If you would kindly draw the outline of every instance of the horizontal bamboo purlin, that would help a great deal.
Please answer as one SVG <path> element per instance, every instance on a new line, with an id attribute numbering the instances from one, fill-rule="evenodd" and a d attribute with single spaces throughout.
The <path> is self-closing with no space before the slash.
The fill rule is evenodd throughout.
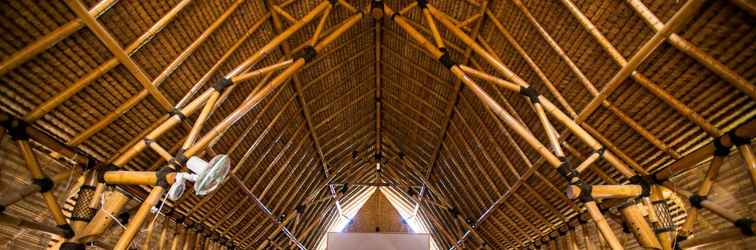
<path id="1" fill-rule="evenodd" d="M 670 248 L 671 244 L 716 249 L 722 240 L 742 249 L 754 248 L 754 237 L 744 238 L 733 222 L 752 217 L 756 174 L 752 145 L 731 135 L 753 138 L 756 98 L 756 4 L 750 1 L 531 0 L 397 1 L 359 0 L 231 0 L 215 1 L 181 0 L 160 1 L 72 0 L 56 2 L 11 0 L 0 3 L 0 117 L 2 121 L 2 165 L 0 249 L 43 249 L 67 242 L 88 242 L 106 249 L 130 246 L 141 249 L 319 248 L 326 233 L 374 186 L 382 186 L 430 232 L 437 248 L 514 249 L 524 248 L 567 249 Z M 232 171 L 217 191 L 198 198 L 190 186 L 178 201 L 166 200 L 157 218 L 147 211 L 162 198 L 154 173 L 185 155 L 207 158 L 226 153 L 232 160 Z M 554 171 L 562 157 L 580 172 L 579 179 L 594 188 L 589 192 Z M 634 174 L 665 179 L 646 194 Z M 657 229 L 667 221 L 690 236 L 684 241 Z M 705 198 L 701 208 L 692 208 L 688 197 L 695 193 Z M 525 87 L 542 94 L 538 102 L 520 95 Z M 715 142 L 724 142 L 731 152 L 715 157 Z M 41 180 L 47 175 L 55 186 L 40 195 Z M 91 208 L 94 224 L 78 220 L 85 208 Z M 130 179 L 115 179 L 111 163 Z M 100 181 L 118 182 L 119 186 L 96 185 Z M 590 193 L 597 203 L 579 200 Z M 114 222 L 112 218 L 129 216 L 131 221 Z M 76 235 L 66 240 L 67 224 Z M 226 78 L 232 83 L 214 90 Z M 608 223 L 593 223 L 603 217 Z"/>

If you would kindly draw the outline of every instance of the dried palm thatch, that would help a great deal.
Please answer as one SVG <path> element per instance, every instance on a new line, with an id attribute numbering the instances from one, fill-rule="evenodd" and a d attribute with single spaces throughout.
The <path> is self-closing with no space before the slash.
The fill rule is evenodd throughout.
<path id="1" fill-rule="evenodd" d="M 469 0 L 461 1 L 298 0 L 232 1 L 90 1 L 68 0 L 61 2 L 7 1 L 0 4 L 3 19 L 0 45 L 0 119 L 10 140 L 3 141 L 3 192 L 2 236 L 6 247 L 35 249 L 91 243 L 104 248 L 124 249 L 130 246 L 146 249 L 321 248 L 328 229 L 343 223 L 378 185 L 401 212 L 431 234 L 438 248 L 651 248 L 694 247 L 751 234 L 756 168 L 750 140 L 756 135 L 755 4 L 749 1 L 652 1 L 630 0 L 582 1 Z M 234 164 L 220 188 L 202 197 L 190 191 L 176 200 L 164 199 L 165 191 L 180 182 L 190 156 L 209 158 L 226 154 Z M 753 238 L 737 241 L 743 249 L 754 246 Z M 43 199 L 24 198 L 41 192 Z"/>

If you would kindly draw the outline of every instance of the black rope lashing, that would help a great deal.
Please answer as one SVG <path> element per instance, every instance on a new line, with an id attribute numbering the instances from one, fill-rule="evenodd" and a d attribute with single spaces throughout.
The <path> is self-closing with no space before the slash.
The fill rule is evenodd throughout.
<path id="1" fill-rule="evenodd" d="M 74 237 L 75 233 L 74 231 L 69 224 L 64 224 L 60 225 L 57 225 L 57 227 L 63 230 L 63 234 L 64 238 L 69 239 L 73 237 Z"/>
<path id="2" fill-rule="evenodd" d="M 168 113 L 171 116 L 175 116 L 181 121 L 185 120 L 187 117 L 180 109 L 174 108 Z"/>
<path id="3" fill-rule="evenodd" d="M 223 91 L 226 87 L 233 83 L 233 80 L 229 78 L 222 78 L 222 79 L 215 83 L 213 86 L 214 89 L 219 92 Z"/>
<path id="4" fill-rule="evenodd" d="M 338 0 L 329 0 L 330 4 L 333 6 L 337 5 L 338 4 Z"/>
<path id="5" fill-rule="evenodd" d="M 422 10 L 423 9 L 427 8 L 427 2 L 428 4 L 427 0 L 417 0 L 418 8 L 419 6 Z"/>
<path id="6" fill-rule="evenodd" d="M 606 153 L 606 148 L 603 146 L 601 147 L 597 150 L 596 151 L 597 155 L 598 154 L 599 159 L 603 159 L 604 157 L 605 151 Z"/>
<path id="7" fill-rule="evenodd" d="M 178 169 L 187 164 L 188 160 L 188 157 L 184 154 L 184 150 L 183 149 L 179 149 L 176 153 L 176 154 L 169 162 L 175 166 Z"/>
<path id="8" fill-rule="evenodd" d="M 441 56 L 438 60 L 439 62 L 447 68 L 450 69 L 457 64 L 451 57 L 447 51 L 443 50 L 442 49 L 443 54 Z"/>
<path id="9" fill-rule="evenodd" d="M 54 187 L 54 183 L 49 177 L 45 176 L 41 177 L 43 178 L 36 178 L 32 179 L 32 184 L 33 184 L 39 187 L 39 192 L 42 193 L 50 192 L 53 188 Z"/>
<path id="10" fill-rule="evenodd" d="M 165 166 L 161 168 L 156 172 L 157 181 L 156 185 L 167 189 L 168 187 L 169 189 L 170 185 L 168 182 L 167 175 L 168 174 L 175 171 L 174 169 L 170 167 Z"/>
<path id="11" fill-rule="evenodd" d="M 651 192 L 651 182 L 649 177 L 638 175 L 634 175 L 636 176 L 632 176 L 629 180 L 631 184 L 633 184 L 641 186 L 642 190 L 641 191 L 640 197 L 649 197 Z"/>
<path id="12" fill-rule="evenodd" d="M 83 243 L 67 242 L 65 242 L 61 244 L 59 249 L 62 250 L 85 250 L 86 248 L 85 244 Z"/>
<path id="13" fill-rule="evenodd" d="M 752 219 L 748 218 L 743 218 L 736 220 L 734 223 L 735 227 L 739 228 L 742 234 L 746 236 L 754 236 L 754 231 L 752 230 L 752 226 L 754 222 Z"/>
<path id="14" fill-rule="evenodd" d="M 557 168 L 557 172 L 569 183 L 573 183 L 575 179 L 579 179 L 579 173 L 573 168 L 572 168 L 570 162 L 563 158 L 560 164 Z"/>
<path id="15" fill-rule="evenodd" d="M 313 46 L 306 46 L 294 57 L 298 59 L 301 58 L 305 60 L 305 62 L 309 62 L 317 56 L 317 52 Z"/>
<path id="16" fill-rule="evenodd" d="M 12 136 L 10 137 L 15 141 L 24 140 L 28 140 L 29 136 L 26 130 L 29 125 L 28 123 L 22 120 L 13 118 L 7 121 L 2 125 L 6 128 L 8 135 Z"/>
<path id="17" fill-rule="evenodd" d="M 576 185 L 580 188 L 581 191 L 580 194 L 577 198 L 582 202 L 589 202 L 594 200 L 593 196 L 592 195 L 592 185 L 588 184 L 581 180 L 580 180 L 573 184 Z"/>
<path id="18" fill-rule="evenodd" d="M 539 98 L 540 94 L 532 87 L 528 86 L 529 87 L 521 87 L 518 93 L 530 99 L 531 102 L 535 104 L 535 103 L 539 103 Z"/>
<path id="19" fill-rule="evenodd" d="M 750 139 L 745 137 L 741 137 L 736 134 L 735 131 L 736 130 L 733 130 L 727 133 L 727 134 L 730 138 L 733 144 L 733 145 L 737 146 L 750 144 Z"/>
<path id="20" fill-rule="evenodd" d="M 718 137 L 720 138 L 714 138 L 712 142 L 712 143 L 714 147 L 714 156 L 721 157 L 725 157 L 729 155 L 730 149 L 731 147 L 723 145 L 722 141 L 723 137 Z"/>
<path id="21" fill-rule="evenodd" d="M 114 171 L 118 170 L 118 167 L 112 164 L 107 164 L 97 170 L 97 179 L 98 183 L 105 183 L 104 174 L 109 171 Z"/>
<path id="22" fill-rule="evenodd" d="M 694 194 L 689 197 L 689 202 L 692 204 L 690 205 L 698 209 L 699 209 L 703 208 L 701 203 L 707 199 L 707 196 L 701 196 L 697 194 Z"/>

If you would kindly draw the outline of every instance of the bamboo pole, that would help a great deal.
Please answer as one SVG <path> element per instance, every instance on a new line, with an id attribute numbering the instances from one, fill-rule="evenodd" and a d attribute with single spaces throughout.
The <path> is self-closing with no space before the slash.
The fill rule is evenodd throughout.
<path id="1" fill-rule="evenodd" d="M 202 151 L 209 143 L 212 140 L 228 127 L 233 124 L 255 106 L 274 89 L 279 86 L 300 69 L 305 63 L 305 58 L 299 58 L 279 75 L 257 92 L 253 94 L 238 108 L 212 129 L 196 143 L 186 150 L 185 157 L 190 157 Z M 129 243 L 134 236 L 144 219 L 144 216 L 162 195 L 164 187 L 157 186 L 154 187 L 145 201 L 140 207 L 137 213 L 129 223 L 126 230 L 116 245 L 115 249 L 124 249 Z M 335 40 L 335 39 L 357 23 L 362 17 L 362 13 L 358 13 L 343 23 L 339 28 L 316 45 L 313 49 L 316 53 Z M 145 142 L 137 144 L 114 162 L 115 165 L 122 164 L 142 150 L 145 146 Z M 255 60 L 249 60 L 255 58 L 259 53 L 253 56 L 240 65 L 235 70 L 228 74 L 226 79 L 229 79 L 237 75 L 233 72 L 241 72 L 241 69 Z M 151 135 L 158 135 L 164 132 L 170 127 L 170 122 L 164 126 L 160 126 L 154 131 L 145 137 L 152 140 Z M 174 118 L 168 121 L 175 121 L 174 124 L 178 122 Z M 274 39 L 269 45 L 278 40 Z M 276 38 L 286 35 L 282 34 Z"/>
<path id="2" fill-rule="evenodd" d="M 159 201 L 163 194 L 165 188 L 161 186 L 156 186 L 152 188 L 149 194 L 145 199 L 145 200 L 134 215 L 130 219 L 127 225 L 125 230 L 115 245 L 114 249 L 121 250 L 127 249 L 131 242 L 133 238 L 140 229 L 141 225 L 145 219 L 149 214 L 152 207 Z"/>
<path id="3" fill-rule="evenodd" d="M 457 65 L 451 64 L 449 67 L 453 74 L 463 82 L 490 108 L 503 120 L 530 144 L 551 166 L 556 167 L 561 166 L 561 161 L 547 149 L 521 124 L 510 115 L 468 77 Z M 431 6 L 427 7 L 435 17 L 454 34 L 459 38 L 466 42 L 477 54 L 486 55 L 488 59 L 494 67 L 501 70 L 503 74 L 512 79 L 517 83 L 522 82 L 521 86 L 528 86 L 525 82 L 510 71 L 500 62 L 489 55 L 486 51 L 460 30 L 453 24 L 447 20 L 435 9 Z M 425 47 L 434 58 L 443 60 L 444 53 L 430 43 L 418 32 L 400 16 L 395 16 L 394 21 L 422 46 Z M 595 201 L 590 201 L 585 203 L 590 212 L 591 216 L 600 224 L 601 231 L 608 240 L 614 249 L 620 249 L 622 248 L 597 207 Z M 387 7 L 387 14 L 393 15 L 394 11 Z M 544 105 L 548 111 L 551 108 L 556 109 L 553 105 L 551 107 Z M 632 171 L 628 171 L 632 177 L 634 175 Z M 563 117 L 556 116 L 559 118 L 567 117 L 562 113 Z M 541 102 L 546 99 L 541 97 Z"/>
<path id="4" fill-rule="evenodd" d="M 0 63 L 0 75 L 4 75 L 40 53 L 51 47 L 58 42 L 64 39 L 83 27 L 85 26 L 80 18 L 77 18 L 61 26 L 21 49 L 15 52 Z M 87 12 L 90 16 L 98 17 L 103 14 L 113 6 L 119 0 L 101 0 Z"/>
<path id="5" fill-rule="evenodd" d="M 294 61 L 293 59 L 289 59 L 272 65 L 271 65 L 254 71 L 242 74 L 239 75 L 233 78 L 232 77 L 232 81 L 237 82 L 242 82 L 258 76 L 276 71 L 292 64 Z"/>
<path id="6" fill-rule="evenodd" d="M 143 250 L 147 250 L 151 249 L 150 246 L 150 242 L 151 244 L 152 237 L 157 221 L 156 219 L 152 219 L 147 228 L 147 231 L 143 240 L 141 249 Z M 154 214 L 155 217 L 159 216 L 159 214 Z"/>
<path id="7" fill-rule="evenodd" d="M 630 76 L 642 86 L 676 110 L 679 113 L 700 127 L 709 134 L 715 137 L 722 133 L 718 129 L 686 105 L 653 82 L 641 73 L 637 72 Z M 627 65 L 628 61 L 624 57 L 578 8 L 570 0 L 561 0 L 563 4 L 581 24 L 595 39 L 617 64 L 623 67 Z"/>
<path id="8" fill-rule="evenodd" d="M 709 169 L 708 170 L 696 193 L 699 197 L 706 197 L 710 193 L 712 186 L 717 178 L 722 164 L 723 164 L 725 156 L 716 156 L 711 160 Z M 693 227 L 698 216 L 699 210 L 697 206 L 692 206 L 688 211 L 687 217 L 678 234 L 680 238 L 686 238 L 692 233 Z"/>
<path id="9" fill-rule="evenodd" d="M 671 45 L 694 59 L 716 74 L 721 78 L 750 97 L 752 100 L 756 100 L 756 88 L 754 85 L 721 62 L 684 38 L 673 32 L 667 39 Z M 641 1 L 635 0 L 625 0 L 644 20 L 648 24 L 657 32 L 663 29 L 665 26 Z"/>
<path id="10" fill-rule="evenodd" d="M 677 243 L 680 249 L 704 249 L 709 246 L 712 246 L 719 243 L 726 244 L 732 244 L 732 241 L 744 238 L 743 237 L 741 231 L 736 228 L 731 229 L 726 229 L 716 232 L 709 234 L 698 236 L 694 238 L 685 240 Z"/>
<path id="11" fill-rule="evenodd" d="M 8 192 L 4 193 L 0 199 L 0 207 L 7 207 L 37 192 L 40 190 L 40 186 L 33 184 L 29 184 L 21 187 L 13 191 Z M 75 170 L 64 171 L 50 178 L 51 181 L 56 185 L 62 183 L 71 178 L 76 178 L 80 173 L 80 171 L 75 169 Z"/>
<path id="12" fill-rule="evenodd" d="M 119 65 L 121 63 L 114 57 L 84 75 L 58 94 L 42 103 L 27 114 L 24 118 L 25 121 L 32 123 L 51 111 L 100 77 Z M 133 55 L 174 19 L 180 11 L 184 9 L 192 0 L 184 0 L 174 7 L 137 39 L 125 48 L 126 55 Z"/>
<path id="13" fill-rule="evenodd" d="M 331 1 L 323 1 L 315 7 L 306 15 L 296 23 L 290 26 L 283 32 L 274 38 L 267 44 L 227 74 L 224 76 L 227 80 L 241 73 L 256 63 L 266 55 L 268 54 L 297 31 L 316 18 L 320 14 L 326 10 L 329 6 L 332 7 Z"/>
<path id="14" fill-rule="evenodd" d="M 272 80 L 258 91 L 249 96 L 247 100 L 209 131 L 190 148 L 186 150 L 186 155 L 192 155 L 203 150 L 212 139 L 223 131 L 224 131 L 258 104 L 266 96 L 274 89 L 282 84 L 293 75 L 300 70 L 305 63 L 305 58 L 299 58 L 279 75 Z M 342 23 L 338 29 L 326 37 L 313 48 L 316 53 L 332 42 L 350 28 L 358 23 L 362 17 L 362 13 L 357 13 Z M 236 68 L 242 68 L 243 64 Z M 285 33 L 280 34 L 284 35 Z"/>
<path id="15" fill-rule="evenodd" d="M 66 0 L 67 4 L 86 25 L 104 44 L 128 70 L 158 102 L 164 109 L 169 110 L 172 108 L 171 101 L 167 99 L 157 87 L 152 84 L 151 81 L 145 72 L 135 63 L 118 43 L 118 41 L 106 30 L 104 26 L 97 21 L 93 16 L 88 13 L 85 6 L 78 0 Z"/>
<path id="16" fill-rule="evenodd" d="M 714 140 L 718 140 L 718 143 L 725 147 L 729 148 L 733 146 L 733 136 L 746 139 L 750 141 L 752 138 L 756 137 L 756 119 L 750 119 L 750 120 L 741 125 L 719 138 L 714 138 L 711 142 L 688 154 L 684 157 L 659 171 L 654 174 L 654 178 L 658 180 L 665 180 L 676 174 L 695 167 L 701 162 L 713 155 L 716 149 Z"/>
<path id="17" fill-rule="evenodd" d="M 217 19 L 195 40 L 164 69 L 149 85 L 158 87 L 167 80 L 170 75 L 189 58 L 189 56 L 207 40 L 213 32 L 219 28 L 238 8 L 243 2 L 243 0 L 239 0 L 231 6 Z M 147 90 L 143 90 L 136 95 L 132 96 L 125 102 L 119 106 L 115 110 L 104 117 L 73 138 L 69 142 L 70 145 L 78 145 L 99 131 L 107 126 L 140 102 L 150 94 Z M 177 108 L 182 106 L 176 105 Z"/>
<path id="18" fill-rule="evenodd" d="M 41 194 L 57 226 L 66 231 L 70 231 L 71 229 L 67 222 L 65 217 L 55 195 L 52 192 L 53 183 L 50 181 L 49 177 L 45 176 L 37 161 L 36 157 L 30 146 L 28 139 L 20 138 L 14 138 L 21 153 L 25 161 L 25 165 L 36 185 L 40 186 Z M 49 185 L 49 190 L 42 189 L 45 185 Z M 70 232 L 65 237 L 69 238 L 74 235 L 68 235 L 74 232 Z"/>
<path id="19" fill-rule="evenodd" d="M 634 198 L 640 196 L 642 192 L 642 187 L 639 185 L 592 185 L 590 194 L 593 198 L 600 199 L 609 199 L 630 198 Z M 568 198 L 573 199 L 579 198 L 582 193 L 581 188 L 576 185 L 568 185 L 566 193 Z"/>
<path id="20" fill-rule="evenodd" d="M 594 96 L 599 94 L 594 85 L 582 72 L 557 43 L 548 33 L 536 20 L 522 3 L 518 1 L 514 1 L 515 5 L 521 10 L 534 26 L 550 47 L 558 54 L 588 91 Z M 548 89 L 561 105 L 566 108 L 572 119 L 578 116 L 566 102 L 550 81 L 546 77 L 537 66 L 523 49 L 519 45 L 494 15 L 489 11 L 487 13 L 496 27 L 531 66 L 537 74 L 543 81 Z M 604 101 L 600 103 L 630 127 L 652 144 L 661 150 L 668 153 L 675 158 L 680 158 L 680 155 L 667 144 L 662 141 L 622 111 L 609 101 Z"/>
<path id="21" fill-rule="evenodd" d="M 589 115 L 595 111 L 598 107 L 626 78 L 632 74 L 636 74 L 635 69 L 644 61 L 649 57 L 651 53 L 667 39 L 670 35 L 678 30 L 693 17 L 693 16 L 702 6 L 705 0 L 693 0 L 685 3 L 682 8 L 675 13 L 675 14 L 663 28 L 656 32 L 653 37 L 642 46 L 630 59 L 626 65 L 622 67 L 602 89 L 598 95 L 582 110 L 578 116 L 577 120 L 582 121 L 586 119 Z"/>
<path id="22" fill-rule="evenodd" d="M 443 16 L 443 13 L 431 6 L 427 7 L 431 12 L 439 21 L 443 25 L 453 34 L 469 46 L 500 73 L 510 79 L 514 85 L 505 81 L 494 81 L 493 84 L 504 83 L 500 86 L 522 93 L 526 93 L 521 89 L 530 89 L 529 85 L 502 63 L 489 53 L 472 38 L 466 34 Z M 543 105 L 544 110 L 552 115 L 581 140 L 594 150 L 599 150 L 604 147 L 582 128 L 546 98 L 536 93 L 534 101 L 537 100 Z M 635 175 L 634 171 L 630 169 L 610 152 L 605 152 L 604 157 L 609 163 L 625 176 L 630 177 Z M 553 165 L 556 159 L 545 158 L 549 163 Z M 433 54 L 440 58 L 440 51 Z M 460 77 L 466 74 L 460 70 Z M 643 169 L 635 169 L 642 173 Z M 452 69 L 457 68 L 461 67 L 452 67 Z"/>
<path id="23" fill-rule="evenodd" d="M 661 186 L 657 185 L 651 186 L 651 192 L 650 197 L 655 207 L 648 209 L 657 209 L 657 207 L 662 207 L 664 211 L 657 211 L 662 212 L 666 211 L 668 214 L 660 214 L 660 221 L 654 224 L 656 235 L 663 250 L 672 250 L 674 244 L 673 233 L 675 226 L 669 213 L 666 202 L 663 196 Z M 663 220 L 664 218 L 669 220 Z"/>
<path id="24" fill-rule="evenodd" d="M 130 198 L 120 190 L 104 192 L 107 202 L 100 208 L 91 221 L 84 229 L 81 234 L 76 235 L 72 240 L 80 242 L 89 242 L 94 240 L 108 228 L 109 228 L 113 221 L 113 215 L 119 214 Z"/>

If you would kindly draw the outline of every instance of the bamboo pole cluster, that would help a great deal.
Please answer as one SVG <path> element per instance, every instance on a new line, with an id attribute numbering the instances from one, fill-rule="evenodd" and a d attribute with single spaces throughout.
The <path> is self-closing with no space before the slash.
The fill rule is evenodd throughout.
<path id="1" fill-rule="evenodd" d="M 612 249 L 622 249 L 621 245 L 612 231 L 598 207 L 594 199 L 638 199 L 642 203 L 626 205 L 621 213 L 642 246 L 658 249 L 671 249 L 671 240 L 669 234 L 661 233 L 657 236 L 651 226 L 660 228 L 661 222 L 652 203 L 651 198 L 654 188 L 643 169 L 636 169 L 640 174 L 626 165 L 605 148 L 578 124 L 547 99 L 539 94 L 523 80 L 492 55 L 472 37 L 468 35 L 457 25 L 447 18 L 449 16 L 424 1 L 417 1 L 428 25 L 434 41 L 430 41 L 414 28 L 405 17 L 385 6 L 386 14 L 402 29 L 434 58 L 446 67 L 490 109 L 506 124 L 527 142 L 546 162 L 557 170 L 569 184 L 567 192 L 568 197 L 583 203 L 587 211 Z M 550 148 L 542 144 L 524 125 L 519 122 L 482 89 L 470 76 L 487 81 L 499 87 L 519 93 L 528 99 L 546 133 Z M 454 62 L 446 51 L 443 40 L 436 25 L 437 21 L 492 66 L 500 74 L 508 78 L 508 81 L 471 67 Z M 630 75 L 636 66 L 668 36 L 690 19 L 693 13 L 702 5 L 703 1 L 689 1 L 670 21 L 634 58 L 628 67 L 624 68 L 615 78 L 622 79 Z M 549 120 L 548 115 L 552 116 L 591 148 L 596 151 L 576 168 L 572 168 L 566 160 L 559 139 L 559 134 Z M 620 185 L 590 185 L 581 180 L 579 173 L 599 159 L 604 159 L 633 183 Z M 464 240 L 470 232 L 474 232 L 474 223 L 457 243 Z M 610 91 L 603 91 L 600 96 L 606 95 Z"/>
<path id="2" fill-rule="evenodd" d="M 24 192 L 16 196 L 4 198 L 3 204 L 8 205 L 35 191 L 41 193 L 58 227 L 52 227 L 5 216 L 1 217 L 4 222 L 64 235 L 66 239 L 65 247 L 78 246 L 86 242 L 93 242 L 113 223 L 113 214 L 120 214 L 130 197 L 122 190 L 107 190 L 105 185 L 146 185 L 152 187 L 148 195 L 131 217 L 123 233 L 113 249 L 127 249 L 150 215 L 150 211 L 162 198 L 166 189 L 176 181 L 177 171 L 186 164 L 187 159 L 202 152 L 225 131 L 280 86 L 316 57 L 318 53 L 359 22 L 365 15 L 346 2 L 324 1 L 311 10 L 302 19 L 293 21 L 292 25 L 228 73 L 216 84 L 194 98 L 188 98 L 175 106 L 160 93 L 128 56 L 139 47 L 123 49 L 116 44 L 112 37 L 78 1 L 72 0 L 67 2 L 82 19 L 86 26 L 93 30 L 116 56 L 145 86 L 147 91 L 158 99 L 170 113 L 141 138 L 132 144 L 110 162 L 106 164 L 99 164 L 99 168 L 87 170 L 85 182 L 91 184 L 91 192 L 81 196 L 75 205 L 79 210 L 95 213 L 84 220 L 74 222 L 75 229 L 69 225 L 51 190 L 55 182 L 67 177 L 74 173 L 66 173 L 50 178 L 44 175 L 29 144 L 29 134 L 36 132 L 24 120 L 12 119 L 5 114 L 1 117 L 4 121 L 15 123 L 6 126 L 8 134 L 16 141 L 34 181 L 35 186 L 26 187 Z M 241 105 L 208 132 L 200 137 L 200 133 L 206 120 L 215 109 L 221 96 L 231 91 L 236 84 L 266 74 L 278 71 L 282 72 L 251 93 Z M 256 70 L 248 70 L 296 32 L 321 15 L 324 15 L 310 45 L 305 48 L 291 59 Z M 177 152 L 173 154 L 154 141 L 199 110 L 199 115 Z M 148 147 L 170 164 L 155 171 L 128 171 L 118 170 Z M 355 13 L 327 35 L 319 36 L 330 9 L 338 4 Z M 171 249 L 194 249 L 201 235 L 192 230 L 183 230 L 184 235 L 173 240 Z M 260 200 L 255 198 L 260 208 L 270 214 L 279 225 L 277 231 L 284 231 L 296 247 L 305 248 L 285 226 L 297 213 L 292 213 L 283 221 L 278 221 Z M 194 48 L 226 19 L 242 1 L 238 1 L 189 48 Z M 148 39 L 174 17 L 189 1 L 183 1 L 158 24 L 143 40 Z M 30 114 L 28 121 L 34 121 L 52 108 L 43 108 Z M 218 246 L 214 249 L 233 249 L 235 244 L 229 240 L 224 240 L 219 244 L 209 244 Z M 64 146 L 60 146 L 61 151 L 70 152 L 69 159 L 79 160 L 78 154 Z M 66 96 L 62 95 L 53 99 L 48 106 L 59 104 Z M 148 225 L 148 239 L 152 235 L 155 220 Z M 184 248 L 180 247 L 176 239 L 182 239 Z M 144 242 L 144 249 L 149 248 L 149 239 Z M 86 85 L 80 84 L 71 94 Z M 254 197 L 250 190 L 244 187 L 249 194 Z M 74 145 L 84 139 L 76 139 Z M 145 98 L 141 94 L 135 98 Z M 48 138 L 40 138 L 44 143 Z M 162 238 L 160 248 L 164 247 Z M 166 235 L 162 231 L 161 238 Z M 142 99 L 135 99 L 135 103 Z"/>

